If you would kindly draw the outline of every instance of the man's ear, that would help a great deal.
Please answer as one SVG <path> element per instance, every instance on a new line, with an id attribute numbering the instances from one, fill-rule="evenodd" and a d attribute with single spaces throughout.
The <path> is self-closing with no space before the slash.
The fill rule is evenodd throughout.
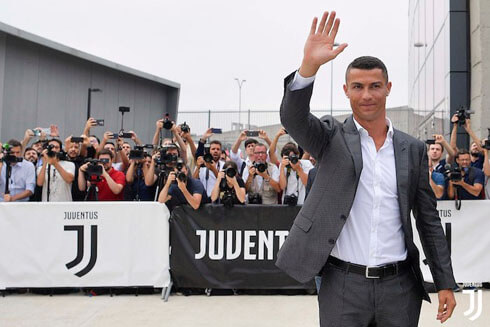
<path id="1" fill-rule="evenodd" d="M 345 84 L 344 83 L 343 88 L 344 92 L 347 98 L 349 98 L 347 85 Z"/>
<path id="2" fill-rule="evenodd" d="M 392 84 L 393 83 L 389 82 L 387 84 L 387 91 L 386 96 L 389 96 L 391 90 Z"/>

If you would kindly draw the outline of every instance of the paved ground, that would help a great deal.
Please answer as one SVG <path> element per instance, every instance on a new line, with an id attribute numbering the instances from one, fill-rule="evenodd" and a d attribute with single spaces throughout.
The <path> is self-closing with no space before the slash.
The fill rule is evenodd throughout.
<path id="1" fill-rule="evenodd" d="M 107 295 L 91 297 L 80 294 L 47 296 L 28 294 L 19 295 L 15 294 L 0 299 L 0 327 L 45 326 L 53 327 L 62 326 L 162 326 L 170 327 L 201 326 L 205 327 L 236 326 L 265 326 L 269 327 L 302 326 L 318 326 L 318 310 L 315 296 L 250 296 L 246 295 L 228 296 L 214 296 L 208 297 L 199 295 L 189 296 L 173 295 L 167 303 L 162 302 L 158 295 L 141 295 L 137 297 L 129 295 L 111 297 Z M 469 309 L 469 294 L 455 293 L 458 305 L 453 317 L 444 326 L 464 327 L 469 326 L 490 326 L 490 291 L 486 290 L 483 294 L 483 311 L 480 318 L 472 322 L 462 313 Z M 435 319 L 437 307 L 435 294 L 432 294 L 433 304 L 424 302 L 419 326 L 441 326 Z"/>

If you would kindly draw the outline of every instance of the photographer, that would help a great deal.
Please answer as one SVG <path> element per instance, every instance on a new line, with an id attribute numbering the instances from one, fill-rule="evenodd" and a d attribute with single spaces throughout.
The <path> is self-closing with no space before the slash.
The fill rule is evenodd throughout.
<path id="1" fill-rule="evenodd" d="M 134 201 L 153 201 L 155 196 L 155 190 L 156 186 L 154 182 L 150 187 L 145 184 L 145 178 L 147 174 L 148 176 L 150 166 L 152 161 L 152 157 L 148 154 L 144 152 L 144 159 L 130 159 L 130 165 L 127 171 L 126 176 L 126 189 L 128 194 L 125 196 L 125 200 Z"/>
<path id="2" fill-rule="evenodd" d="M 449 144 L 442 135 L 434 134 L 433 137 L 434 137 L 433 144 L 427 143 L 430 141 L 425 141 L 428 145 L 428 150 L 427 154 L 430 160 L 430 163 L 436 172 L 443 174 L 445 170 L 445 166 L 447 162 L 454 162 L 454 158 L 456 154 L 456 152 Z M 445 149 L 447 152 L 447 158 L 445 159 L 442 158 Z"/>
<path id="3" fill-rule="evenodd" d="M 210 142 L 208 150 L 205 150 L 205 154 L 197 158 L 196 164 L 196 168 L 193 175 L 194 178 L 199 178 L 205 189 L 209 198 L 216 182 L 219 171 L 223 168 L 224 162 L 220 160 L 222 145 L 220 141 L 214 140 Z"/>
<path id="4" fill-rule="evenodd" d="M 451 171 L 447 174 L 449 178 L 448 195 L 448 199 L 454 199 L 457 193 L 457 198 L 461 200 L 473 200 L 480 199 L 479 196 L 482 190 L 484 182 L 484 176 L 482 170 L 471 166 L 471 159 L 469 151 L 465 149 L 460 149 L 456 158 L 457 167 L 451 169 Z"/>
<path id="5" fill-rule="evenodd" d="M 109 149 L 113 154 L 113 168 L 121 172 L 125 172 L 129 166 L 129 160 L 126 154 L 122 149 L 123 139 L 119 137 L 115 134 L 108 131 L 104 133 L 102 142 L 99 145 L 97 153 L 104 149 Z M 110 139 L 116 139 L 116 144 L 108 140 Z M 139 140 L 133 132 L 132 138 Z"/>
<path id="6" fill-rule="evenodd" d="M 246 193 L 245 184 L 239 175 L 236 163 L 232 161 L 226 161 L 223 167 L 223 170 L 219 172 L 218 177 L 211 194 L 211 201 L 217 203 L 223 204 L 227 207 L 231 207 L 236 204 L 245 204 L 246 198 Z"/>
<path id="7" fill-rule="evenodd" d="M 254 153 L 255 161 L 249 169 L 244 171 L 243 178 L 246 182 L 246 189 L 248 193 L 248 200 L 250 204 L 278 204 L 278 194 L 281 190 L 279 183 L 279 170 L 276 165 L 267 162 L 267 149 L 265 145 L 261 143 L 257 143 L 254 149 Z"/>
<path id="8" fill-rule="evenodd" d="M 172 172 L 169 173 L 167 180 L 159 195 L 158 200 L 161 203 L 166 203 L 169 210 L 173 210 L 176 206 L 188 204 L 194 209 L 196 210 L 200 207 L 201 203 L 206 203 L 208 198 L 201 182 L 197 179 L 188 176 L 188 167 L 182 163 L 176 165 Z"/>
<path id="9" fill-rule="evenodd" d="M 145 184 L 148 188 L 154 185 L 161 189 L 165 185 L 166 181 L 167 174 L 169 171 L 173 171 L 177 161 L 180 156 L 180 152 L 178 148 L 175 144 L 171 143 L 166 146 L 162 147 L 160 150 L 153 153 L 151 162 L 147 172 L 144 176 Z M 159 184 L 155 185 L 156 184 L 159 180 Z"/>
<path id="10" fill-rule="evenodd" d="M 84 163 L 87 156 L 87 150 L 90 146 L 90 139 L 86 135 L 82 134 L 80 138 L 82 142 L 80 143 L 78 139 L 71 136 L 65 139 L 65 147 L 67 150 L 67 160 L 71 162 L 75 165 L 75 172 L 74 181 L 76 181 L 72 183 L 72 197 L 73 201 L 83 201 L 85 198 L 85 192 L 80 190 L 78 185 L 78 181 L 79 169 Z"/>
<path id="11" fill-rule="evenodd" d="M 156 128 L 155 133 L 153 139 L 153 145 L 158 146 L 165 146 L 163 143 L 159 145 L 159 141 L 163 128 L 171 131 L 173 135 L 173 140 L 169 143 L 174 143 L 178 144 L 181 153 L 181 157 L 187 164 L 187 146 L 183 140 L 181 136 L 181 132 L 180 126 L 176 125 L 175 122 L 170 120 L 168 114 L 167 114 L 164 119 L 156 120 Z"/>
<path id="12" fill-rule="evenodd" d="M 71 185 L 74 180 L 75 170 L 75 165 L 71 162 L 66 161 L 62 149 L 62 142 L 58 139 L 50 139 L 47 144 L 46 149 L 43 150 L 42 155 L 43 161 L 42 166 L 37 169 L 37 186 L 42 187 L 42 202 L 61 202 L 72 201 Z"/>
<path id="13" fill-rule="evenodd" d="M 28 147 L 27 149 L 26 147 L 24 154 L 24 158 L 25 160 L 31 162 L 36 168 L 36 166 L 38 159 L 38 155 L 37 151 L 33 148 L 32 147 Z"/>
<path id="14" fill-rule="evenodd" d="M 471 122 L 468 111 L 464 111 L 461 113 L 454 114 L 451 120 L 453 124 L 453 130 L 451 136 L 451 146 L 456 149 L 457 135 L 457 128 L 458 124 L 463 126 L 465 130 L 471 138 L 472 142 L 470 147 L 471 161 L 471 167 L 475 167 L 481 169 L 483 169 L 484 156 L 483 152 L 483 148 L 481 146 L 481 140 L 479 139 L 471 128 Z"/>
<path id="15" fill-rule="evenodd" d="M 1 146 L 0 153 L 0 202 L 29 201 L 29 198 L 34 192 L 36 182 L 35 179 L 35 169 L 31 163 L 22 158 L 22 146 L 20 142 L 12 139 L 8 141 L 7 145 Z M 6 187 L 6 181 L 8 176 L 8 182 L 9 193 L 5 195 Z M 10 176 L 7 175 L 7 167 L 9 167 L 10 172 Z"/>
<path id="16" fill-rule="evenodd" d="M 284 144 L 281 154 L 282 160 L 279 169 L 280 174 L 279 177 L 279 182 L 280 186 L 283 191 L 282 203 L 292 206 L 304 204 L 305 194 L 305 187 L 307 184 L 309 171 L 314 167 L 309 160 L 299 160 L 299 151 L 295 144 L 291 142 Z"/>
<path id="17" fill-rule="evenodd" d="M 80 191 L 86 191 L 88 186 L 94 185 L 97 189 L 98 195 L 98 200 L 103 201 L 123 201 L 123 192 L 122 192 L 126 182 L 124 173 L 117 170 L 112 167 L 112 161 L 114 158 L 114 153 L 107 149 L 102 149 L 98 155 L 100 162 L 94 163 L 88 162 L 81 166 L 79 170 L 78 183 Z M 89 174 L 88 171 L 90 165 L 97 165 L 103 168 L 93 174 Z M 94 196 L 89 194 L 88 200 L 95 200 Z"/>

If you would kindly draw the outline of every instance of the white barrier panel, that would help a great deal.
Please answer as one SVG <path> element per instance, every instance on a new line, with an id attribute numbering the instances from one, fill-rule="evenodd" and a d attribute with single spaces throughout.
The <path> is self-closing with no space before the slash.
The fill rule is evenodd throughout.
<path id="1" fill-rule="evenodd" d="M 11 287 L 91 287 L 142 286 L 167 287 L 170 281 L 169 270 L 169 212 L 165 205 L 153 202 L 66 202 L 62 203 L 0 203 L 0 289 Z"/>
<path id="2" fill-rule="evenodd" d="M 450 246 L 452 263 L 455 278 L 457 283 L 477 283 L 490 281 L 490 200 L 468 200 L 462 201 L 461 210 L 457 210 L 454 201 L 438 201 L 438 208 L 441 222 Z M 417 231 L 415 227 L 415 222 L 412 217 L 412 221 L 414 228 L 414 241 L 421 253 L 421 260 L 425 259 Z M 434 282 L 428 266 L 421 262 L 421 268 L 425 281 Z"/>

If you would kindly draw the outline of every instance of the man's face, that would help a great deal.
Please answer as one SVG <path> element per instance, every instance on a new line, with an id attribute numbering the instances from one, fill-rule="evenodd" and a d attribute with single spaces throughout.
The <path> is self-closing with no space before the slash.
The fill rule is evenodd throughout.
<path id="1" fill-rule="evenodd" d="M 218 144 L 211 144 L 210 147 L 210 154 L 212 155 L 213 159 L 215 162 L 219 161 L 221 154 L 221 146 Z"/>
<path id="2" fill-rule="evenodd" d="M 33 163 L 36 163 L 38 159 L 38 156 L 36 150 L 32 149 L 27 151 L 24 153 L 24 159 Z"/>
<path id="3" fill-rule="evenodd" d="M 474 142 L 473 141 L 470 147 L 470 153 L 473 154 L 478 155 L 480 153 L 478 149 L 477 144 Z"/>
<path id="4" fill-rule="evenodd" d="M 41 153 L 43 149 L 43 143 L 41 142 L 37 142 L 32 145 L 32 147 L 37 153 Z"/>
<path id="5" fill-rule="evenodd" d="M 267 156 L 267 150 L 265 146 L 262 146 L 258 145 L 260 146 L 255 146 L 254 151 L 255 162 L 264 163 L 266 162 Z"/>
<path id="6" fill-rule="evenodd" d="M 253 158 L 255 145 L 257 144 L 254 143 L 251 143 L 247 144 L 247 145 L 245 149 L 247 156 L 249 156 L 252 161 Z"/>
<path id="7" fill-rule="evenodd" d="M 60 152 L 61 149 L 59 143 L 54 141 L 50 141 L 48 144 L 48 145 L 52 146 L 52 151 L 57 153 Z"/>
<path id="8" fill-rule="evenodd" d="M 74 158 L 78 156 L 80 151 L 80 147 L 79 143 L 71 143 L 70 148 L 69 146 L 68 151 L 67 153 L 70 158 Z"/>
<path id="9" fill-rule="evenodd" d="M 89 139 L 91 145 L 95 148 L 97 148 L 99 146 L 99 142 L 96 140 L 98 139 L 92 136 L 90 136 Z"/>
<path id="10" fill-rule="evenodd" d="M 439 161 L 442 155 L 442 146 L 439 144 L 430 144 L 429 147 L 428 155 L 432 161 Z"/>
<path id="11" fill-rule="evenodd" d="M 461 168 L 467 168 L 469 167 L 471 163 L 471 159 L 470 154 L 460 154 L 456 159 L 456 160 L 458 164 Z"/>
<path id="12" fill-rule="evenodd" d="M 123 143 L 122 148 L 122 152 L 123 150 L 128 157 L 131 149 L 131 147 L 129 143 Z"/>
<path id="13" fill-rule="evenodd" d="M 347 75 L 346 85 L 344 85 L 344 91 L 347 97 L 349 98 L 354 117 L 359 121 L 364 121 L 368 122 L 375 121 L 381 117 L 385 118 L 386 106 L 386 99 L 391 89 L 391 82 L 387 83 L 381 69 L 377 68 L 368 70 L 352 68 Z"/>
<path id="14" fill-rule="evenodd" d="M 116 155 L 115 146 L 112 144 L 106 144 L 104 147 L 104 149 L 109 149 L 113 154 L 115 158 Z"/>
<path id="15" fill-rule="evenodd" d="M 99 157 L 99 159 L 107 159 L 108 161 L 107 163 L 103 163 L 104 169 L 109 172 L 112 167 L 112 160 L 110 155 L 106 154 L 101 154 Z"/>

